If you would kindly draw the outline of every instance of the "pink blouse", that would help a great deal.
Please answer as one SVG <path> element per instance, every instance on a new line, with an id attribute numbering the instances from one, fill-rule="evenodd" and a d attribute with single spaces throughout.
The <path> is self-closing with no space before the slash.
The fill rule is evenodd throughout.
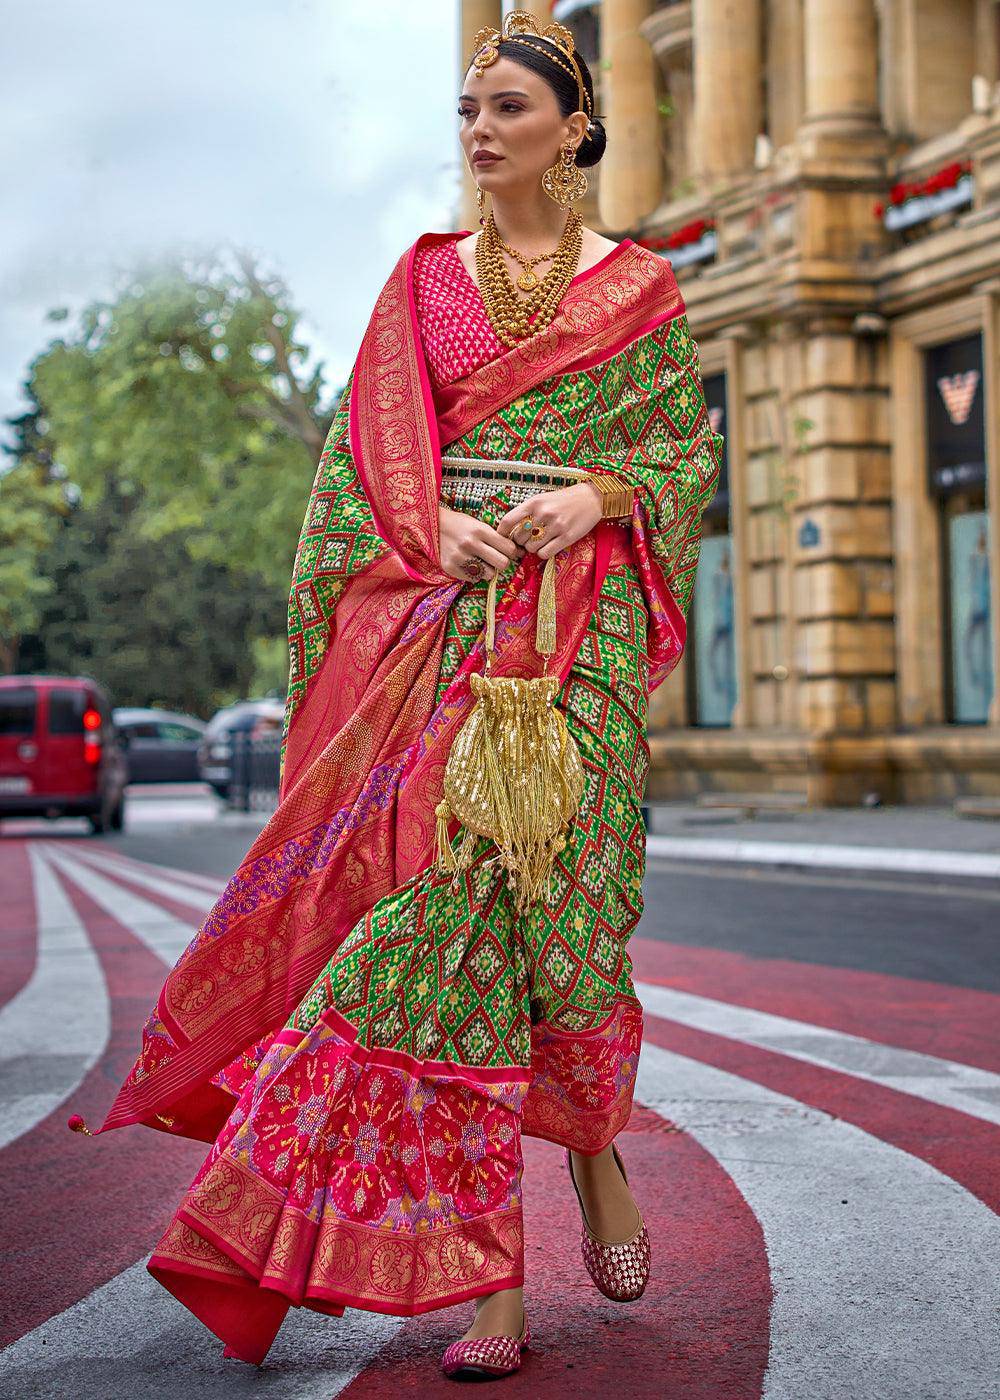
<path id="1" fill-rule="evenodd" d="M 418 319 L 432 385 L 436 388 L 449 384 L 503 353 L 504 349 L 490 322 L 480 293 L 457 253 L 456 238 L 418 248 L 414 263 L 414 292 Z"/>

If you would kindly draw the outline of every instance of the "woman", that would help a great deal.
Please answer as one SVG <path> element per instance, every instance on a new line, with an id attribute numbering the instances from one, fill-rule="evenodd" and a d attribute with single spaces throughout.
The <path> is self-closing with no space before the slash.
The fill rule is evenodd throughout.
<path id="1" fill-rule="evenodd" d="M 710 430 L 694 345 L 670 265 L 628 239 L 616 245 L 583 227 L 572 205 L 605 144 L 589 74 L 566 29 L 516 12 L 499 32 L 480 30 L 459 106 L 462 145 L 490 214 L 479 234 L 423 234 L 401 258 L 380 294 L 320 460 L 300 540 L 289 604 L 290 669 L 279 806 L 168 979 L 145 1027 L 141 1052 L 100 1131 L 137 1122 L 213 1144 L 148 1265 L 152 1273 L 227 1343 L 226 1354 L 261 1362 L 290 1303 L 337 1315 L 349 1306 L 406 1316 L 475 1298 L 475 1319 L 444 1357 L 445 1372 L 462 1377 L 513 1372 L 529 1339 L 522 1301 L 521 1134 L 561 1143 L 582 1210 L 583 1260 L 606 1297 L 639 1296 L 649 1271 L 649 1240 L 612 1141 L 629 1119 L 642 1024 L 626 944 L 641 912 L 646 699 L 679 660 L 698 551 L 700 517 L 716 486 L 722 439 Z M 473 713 L 487 659 L 494 678 L 558 677 L 557 707 L 579 756 L 578 809 L 547 844 L 549 864 L 528 895 L 488 834 L 465 831 L 448 801 L 451 745 Z M 557 628 L 543 662 L 538 618 L 553 601 Z"/>

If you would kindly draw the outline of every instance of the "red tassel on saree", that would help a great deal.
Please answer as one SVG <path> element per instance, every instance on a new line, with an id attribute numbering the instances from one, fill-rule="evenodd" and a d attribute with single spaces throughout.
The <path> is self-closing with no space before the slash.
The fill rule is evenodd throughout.
<path id="1" fill-rule="evenodd" d="M 408 1316 L 522 1282 L 520 1134 L 529 1132 L 586 1152 L 600 1151 L 628 1121 L 642 1028 L 625 944 L 641 912 L 646 697 L 680 657 L 701 515 L 718 479 L 721 439 L 709 428 L 694 347 L 669 264 L 628 240 L 573 282 L 547 331 L 510 351 L 490 342 L 491 328 L 450 245 L 458 235 L 424 235 L 402 256 L 379 297 L 317 471 L 299 545 L 289 603 L 290 676 L 279 805 L 165 983 L 135 1063 L 99 1132 L 134 1122 L 211 1142 L 210 1152 L 148 1264 L 152 1272 L 245 1360 L 261 1360 L 290 1304 L 337 1314 L 347 1305 Z M 451 741 L 472 707 L 469 676 L 481 670 L 484 586 L 454 581 L 437 562 L 442 443 L 449 454 L 613 467 L 637 487 L 632 529 L 605 522 L 558 558 L 557 599 L 559 696 L 583 757 L 588 789 L 546 902 L 518 921 L 485 843 L 456 883 L 434 869 L 435 809 Z M 496 675 L 537 675 L 534 626 L 541 567 L 531 554 L 510 572 L 497 613 Z M 448 379 L 446 308 L 432 299 L 443 275 L 466 306 L 456 377 Z M 508 508 L 500 496 L 483 504 L 491 524 Z"/>

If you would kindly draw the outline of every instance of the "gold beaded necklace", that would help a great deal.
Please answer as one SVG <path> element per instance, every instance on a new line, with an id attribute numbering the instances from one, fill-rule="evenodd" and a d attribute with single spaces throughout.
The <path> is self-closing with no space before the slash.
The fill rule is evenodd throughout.
<path id="1" fill-rule="evenodd" d="M 500 236 L 491 210 L 476 244 L 476 263 L 479 287 L 488 316 L 498 338 L 505 345 L 512 346 L 544 329 L 552 320 L 563 296 L 576 271 L 582 246 L 582 218 L 578 210 L 571 209 L 557 247 L 553 253 L 540 255 L 530 259 L 511 248 Z M 519 296 L 502 255 L 504 249 L 526 270 L 518 279 L 518 285 L 529 292 L 527 298 Z M 552 258 L 552 268 L 539 280 L 531 269 L 536 263 Z"/>
<path id="2" fill-rule="evenodd" d="M 512 257 L 523 269 L 516 279 L 516 285 L 524 292 L 532 291 L 538 286 L 540 279 L 533 269 L 537 264 L 554 258 L 556 250 L 529 258 L 512 247 L 500 237 L 499 242 L 500 247 Z"/>

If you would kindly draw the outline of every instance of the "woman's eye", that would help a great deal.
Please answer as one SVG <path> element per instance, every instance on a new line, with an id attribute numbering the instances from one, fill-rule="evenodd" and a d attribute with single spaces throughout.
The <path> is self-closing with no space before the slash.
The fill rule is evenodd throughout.
<path id="1" fill-rule="evenodd" d="M 501 110 L 507 112 L 517 112 L 522 110 L 517 102 L 506 102 L 501 104 Z M 476 114 L 470 109 L 460 105 L 457 109 L 457 114 L 464 118 L 471 118 Z"/>

